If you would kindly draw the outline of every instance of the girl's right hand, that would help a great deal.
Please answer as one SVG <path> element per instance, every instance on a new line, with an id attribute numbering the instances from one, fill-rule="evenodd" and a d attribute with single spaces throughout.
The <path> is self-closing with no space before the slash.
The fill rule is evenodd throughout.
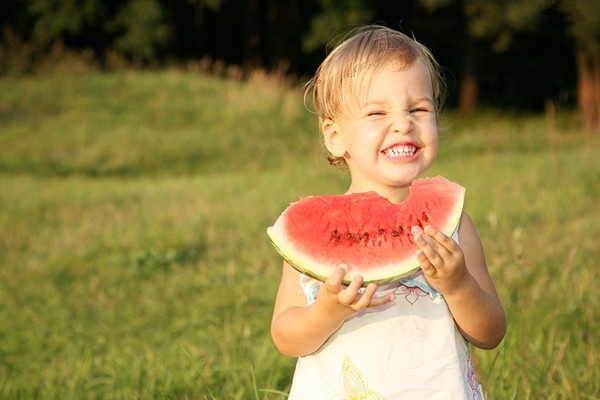
<path id="1" fill-rule="evenodd" d="M 391 294 L 381 297 L 375 297 L 377 286 L 371 282 L 361 291 L 361 286 L 363 282 L 363 277 L 359 275 L 355 276 L 348 286 L 343 285 L 342 281 L 348 270 L 347 265 L 341 264 L 332 273 L 321 287 L 315 301 L 315 305 L 322 312 L 331 317 L 337 317 L 344 320 L 353 314 L 368 307 L 376 307 L 384 305 L 394 300 L 396 295 Z"/>
<path id="2" fill-rule="evenodd" d="M 300 279 L 300 273 L 288 264 L 284 263 L 281 281 L 274 308 L 271 326 L 271 333 L 275 344 L 282 354 L 292 357 L 296 357 L 310 354 L 318 350 L 334 332 L 338 330 L 349 317 L 355 313 L 368 307 L 383 306 L 396 298 L 393 294 L 379 297 L 374 296 L 378 287 L 374 284 L 369 284 L 362 292 L 361 287 L 364 279 L 360 276 L 355 277 L 347 287 L 342 282 L 348 270 L 348 266 L 340 265 L 321 286 L 314 302 L 309 305 L 306 304 L 307 299 L 299 283 Z"/>

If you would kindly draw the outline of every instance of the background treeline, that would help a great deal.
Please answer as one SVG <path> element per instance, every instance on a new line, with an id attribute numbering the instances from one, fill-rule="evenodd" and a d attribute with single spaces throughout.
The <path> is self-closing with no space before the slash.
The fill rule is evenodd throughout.
<path id="1" fill-rule="evenodd" d="M 327 48 L 351 28 L 364 23 L 380 23 L 413 35 L 431 48 L 448 73 L 450 105 L 459 107 L 464 114 L 483 106 L 553 112 L 558 108 L 577 107 L 585 128 L 590 131 L 600 131 L 600 0 L 408 0 L 392 2 L 380 0 L 106 0 L 20 0 L 3 2 L 0 6 L 0 74 L 42 73 L 59 64 L 81 69 L 110 69 L 133 66 L 143 68 L 158 67 L 173 63 L 188 63 L 210 72 L 241 78 L 258 69 L 297 77 L 312 73 L 322 59 Z"/>

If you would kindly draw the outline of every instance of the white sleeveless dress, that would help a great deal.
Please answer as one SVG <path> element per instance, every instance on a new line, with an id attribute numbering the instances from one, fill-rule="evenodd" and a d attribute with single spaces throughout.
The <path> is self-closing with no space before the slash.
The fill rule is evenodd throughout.
<path id="1" fill-rule="evenodd" d="M 453 399 L 483 400 L 481 386 L 477 382 L 470 358 L 468 344 L 459 332 L 443 297 L 428 284 L 420 270 L 414 275 L 396 284 L 383 286 L 378 289 L 378 296 L 395 292 L 397 300 L 383 307 L 363 310 L 346 321 L 342 327 L 331 336 L 317 352 L 298 358 L 289 400 L 348 400 Z M 302 274 L 300 283 L 309 304 L 313 302 L 322 283 Z M 452 237 L 458 242 L 456 232 Z"/>

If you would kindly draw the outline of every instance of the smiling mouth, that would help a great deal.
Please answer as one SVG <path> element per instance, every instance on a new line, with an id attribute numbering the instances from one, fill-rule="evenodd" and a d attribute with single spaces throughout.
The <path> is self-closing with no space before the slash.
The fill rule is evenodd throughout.
<path id="1" fill-rule="evenodd" d="M 381 152 L 388 157 L 396 158 L 397 157 L 411 157 L 417 152 L 418 148 L 413 145 L 404 145 L 400 146 L 394 146 L 386 149 Z"/>

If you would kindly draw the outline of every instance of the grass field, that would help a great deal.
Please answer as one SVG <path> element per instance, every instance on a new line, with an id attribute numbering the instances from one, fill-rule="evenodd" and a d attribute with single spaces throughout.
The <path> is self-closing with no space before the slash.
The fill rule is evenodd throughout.
<path id="1" fill-rule="evenodd" d="M 315 118 L 304 110 L 300 93 L 263 77 L 246 84 L 175 71 L 147 73 L 123 73 L 77 77 L 0 79 L 0 399 L 285 399 L 295 361 L 279 355 L 270 341 L 269 324 L 281 263 L 264 232 L 288 203 L 310 194 L 340 193 L 346 187 L 348 176 L 327 165 L 319 144 Z M 468 119 L 449 113 L 442 118 L 442 151 L 431 175 L 442 174 L 468 188 L 466 208 L 478 226 L 486 249 L 489 267 L 509 316 L 509 328 L 505 341 L 494 351 L 474 351 L 477 368 L 488 399 L 600 399 L 600 293 L 598 289 L 600 250 L 600 138 L 579 134 L 574 114 L 560 113 L 553 118 L 485 112 Z"/>

